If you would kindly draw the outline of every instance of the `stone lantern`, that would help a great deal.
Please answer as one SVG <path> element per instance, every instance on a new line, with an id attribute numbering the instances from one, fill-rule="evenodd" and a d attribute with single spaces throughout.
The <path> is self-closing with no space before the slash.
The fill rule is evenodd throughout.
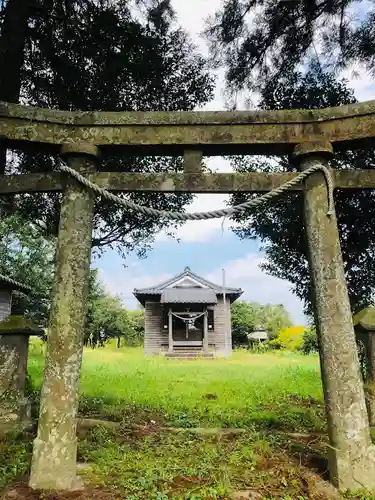
<path id="1" fill-rule="evenodd" d="M 36 326 L 21 314 L 11 314 L 12 291 L 18 291 L 26 294 L 30 292 L 31 288 L 0 274 L 0 427 L 0 431 L 12 430 L 16 425 L 28 424 L 30 420 L 30 405 L 25 393 L 26 385 L 29 338 L 32 335 L 44 335 L 44 331 Z"/>
<path id="2" fill-rule="evenodd" d="M 375 425 L 375 306 L 370 306 L 363 309 L 353 316 L 353 323 L 357 340 L 361 341 L 364 347 L 366 359 L 365 390 L 367 408 L 371 425 Z"/>

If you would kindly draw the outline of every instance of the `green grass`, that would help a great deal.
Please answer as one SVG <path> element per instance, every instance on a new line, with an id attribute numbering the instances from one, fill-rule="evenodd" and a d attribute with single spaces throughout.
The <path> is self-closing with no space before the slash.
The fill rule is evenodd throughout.
<path id="1" fill-rule="evenodd" d="M 299 442 L 288 437 L 287 431 L 324 432 L 325 424 L 318 357 L 285 353 L 252 354 L 248 352 L 237 352 L 229 359 L 181 361 L 159 358 L 144 358 L 142 349 L 85 349 L 81 382 L 80 415 L 120 422 L 119 428 L 115 431 L 99 427 L 80 435 L 78 459 L 92 464 L 92 471 L 86 473 L 88 483 L 99 485 L 110 492 L 110 498 L 125 498 L 129 500 L 156 499 L 230 499 L 231 492 L 251 488 L 260 492 L 265 499 L 281 498 L 288 499 L 319 498 L 312 495 L 313 485 L 308 486 L 303 474 L 303 465 L 324 467 L 325 446 L 322 438 Z M 10 483 L 27 471 L 33 436 L 16 436 L 0 443 L 0 488 Z M 244 428 L 246 433 L 237 436 L 202 436 L 189 431 L 176 434 L 165 432 L 163 427 L 199 427 Z M 29 373 L 36 401 L 43 374 L 43 356 L 35 347 L 30 346 Z"/>
<path id="2" fill-rule="evenodd" d="M 287 426 L 297 429 L 323 429 L 325 424 L 322 415 L 321 399 L 322 395 L 318 361 L 315 356 L 308 357 L 285 354 L 261 354 L 235 353 L 230 360 L 198 360 L 185 362 L 168 360 L 158 357 L 145 359 L 141 349 L 98 349 L 85 351 L 81 383 L 81 410 L 88 414 L 99 414 L 115 420 L 122 420 L 126 409 L 133 408 L 154 411 L 173 426 L 186 427 L 202 426 L 219 427 L 246 427 L 254 423 Z M 39 386 L 42 379 L 41 356 L 31 358 L 29 371 L 32 378 Z M 203 397 L 208 394 L 216 395 L 216 399 L 208 400 Z"/>

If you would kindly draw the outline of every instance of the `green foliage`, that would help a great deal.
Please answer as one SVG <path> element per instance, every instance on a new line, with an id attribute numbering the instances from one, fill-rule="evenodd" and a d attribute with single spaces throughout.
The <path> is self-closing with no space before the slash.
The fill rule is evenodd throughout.
<path id="1" fill-rule="evenodd" d="M 270 304 L 262 305 L 256 302 L 236 301 L 231 305 L 232 337 L 234 346 L 248 343 L 247 335 L 259 327 L 264 327 L 267 331 L 270 339 L 274 338 L 281 329 L 292 326 L 292 321 L 289 314 L 286 310 L 283 305 L 274 305 Z"/>
<path id="2" fill-rule="evenodd" d="M 301 350 L 306 355 L 314 353 L 319 351 L 319 345 L 316 331 L 315 327 L 308 327 L 304 329 L 303 338 L 303 344 Z"/>
<path id="3" fill-rule="evenodd" d="M 313 1 L 309 0 L 291 1 L 259 0 L 229 0 L 224 1 L 207 23 L 206 35 L 211 44 L 211 54 L 215 62 L 226 67 L 226 79 L 231 89 L 261 90 L 269 82 L 281 79 L 284 73 L 304 65 L 319 53 L 319 60 L 323 68 L 339 70 L 348 65 L 362 62 L 373 76 L 374 72 L 374 33 L 375 16 L 374 3 L 366 0 L 329 0 Z"/>
<path id="4" fill-rule="evenodd" d="M 26 16 L 26 36 L 22 47 L 21 67 L 12 67 L 12 75 L 18 72 L 23 100 L 32 105 L 55 109 L 97 111 L 144 111 L 191 110 L 208 102 L 213 94 L 213 80 L 208 71 L 204 58 L 199 55 L 186 34 L 175 22 L 169 1 L 133 2 L 105 0 L 98 2 L 94 0 L 59 2 L 41 0 L 37 10 L 31 8 Z M 115 247 L 122 256 L 135 250 L 143 257 L 152 244 L 154 234 L 162 229 L 174 230 L 176 223 L 130 211 L 98 198 L 95 208 L 93 245 L 99 253 L 103 247 Z M 50 234 L 57 235 L 59 216 L 60 194 L 52 193 L 47 195 L 36 193 L 26 196 L 10 196 L 3 202 L 9 211 L 17 212 L 25 220 L 38 220 Z M 182 157 L 165 157 L 109 156 L 105 152 L 100 167 L 105 170 L 153 172 L 182 171 Z M 191 194 L 138 193 L 122 194 L 133 201 L 163 210 L 182 210 L 193 199 Z M 56 168 L 56 161 L 46 153 L 12 155 L 7 168 L 15 173 L 50 172 Z M 22 18 L 13 28 L 13 39 L 19 42 L 25 30 Z M 0 16 L 1 33 L 6 32 L 7 12 L 16 2 L 12 0 L 6 4 L 4 16 Z M 9 77 L 10 67 L 0 67 L 0 74 Z M 7 53 L 15 45 L 5 45 L 0 37 L 0 45 Z M 18 3 L 25 7 L 25 0 Z"/>
<path id="5" fill-rule="evenodd" d="M 90 287 L 88 303 L 88 313 L 85 332 L 85 345 L 90 344 L 92 347 L 103 346 L 108 339 L 117 338 L 117 347 L 120 347 L 122 338 L 126 345 L 133 346 L 139 345 L 143 342 L 144 332 L 144 310 L 128 310 L 121 304 L 121 300 L 117 297 L 113 297 L 105 292 L 103 287 L 98 278 L 98 270 L 92 270 L 90 277 Z"/>
<path id="6" fill-rule="evenodd" d="M 106 495 L 136 500 L 162 499 L 181 500 L 224 499 L 232 497 L 233 492 L 248 489 L 261 492 L 272 491 L 272 496 L 264 496 L 264 500 L 318 498 L 318 491 L 311 490 L 315 484 L 304 477 L 305 465 L 326 469 L 326 437 L 319 438 L 315 431 L 326 431 L 318 358 L 314 356 L 302 356 L 291 353 L 277 352 L 253 356 L 245 351 L 235 353 L 231 360 L 175 362 L 159 358 L 145 359 L 141 348 L 114 350 L 105 348 L 101 350 L 84 349 L 81 385 L 80 415 L 111 420 L 120 423 L 116 429 L 109 429 L 101 425 L 87 432 L 78 431 L 78 462 L 88 462 L 93 469 L 84 472 L 89 495 L 91 484 L 94 496 L 100 496 L 102 486 Z M 28 472 L 33 436 L 19 436 L 0 441 L 0 487 L 23 477 Z M 30 371 L 34 386 L 40 387 L 43 371 L 43 355 L 33 351 L 30 355 Z M 314 437 L 306 444 L 306 438 L 285 436 L 284 432 L 314 432 Z M 224 436 L 216 431 L 218 427 L 241 427 L 241 434 L 230 433 Z M 185 424 L 185 429 L 177 433 L 165 432 L 164 427 Z M 206 428 L 204 433 L 192 430 L 193 426 Z M 218 399 L 208 399 L 203 396 L 214 393 Z M 363 493 L 361 499 L 371 498 Z M 344 498 L 353 498 L 347 493 Z"/>
<path id="7" fill-rule="evenodd" d="M 18 215 L 0 217 L 0 273 L 8 276 L 30 286 L 32 290 L 28 295 L 13 293 L 13 310 L 22 310 L 36 324 L 46 327 L 48 321 L 53 275 L 54 240 L 47 239 L 41 235 L 41 230 L 30 223 L 26 224 Z M 102 340 L 113 337 L 123 337 L 127 345 L 140 345 L 143 339 L 144 331 L 143 321 L 144 315 L 142 310 L 129 311 L 122 307 L 119 299 L 106 294 L 98 275 L 98 269 L 91 269 L 89 280 L 88 307 L 85 334 L 85 343 L 90 338 L 95 346 L 100 340 L 100 332 L 104 330 L 104 336 Z M 10 317 L 12 326 L 17 320 L 18 316 L 14 315 Z"/>
<path id="8" fill-rule="evenodd" d="M 31 287 L 31 294 L 25 295 L 14 292 L 12 304 L 13 310 L 22 310 L 29 317 L 38 324 L 46 326 L 50 303 L 50 293 L 52 284 L 53 274 L 54 240 L 43 237 L 39 228 L 31 223 L 27 223 L 16 215 L 7 215 L 2 212 L 0 218 L 0 273 L 12 278 Z"/>
<path id="9" fill-rule="evenodd" d="M 369 365 L 369 361 L 366 355 L 366 351 L 365 346 L 363 342 L 363 340 L 356 338 L 357 351 L 358 353 L 360 369 L 363 381 L 368 381 Z"/>
<path id="10" fill-rule="evenodd" d="M 303 199 L 299 193 L 287 193 L 267 206 L 258 210 L 255 218 L 251 210 L 234 217 L 240 227 L 234 231 L 242 238 L 258 238 L 263 241 L 266 258 L 262 267 L 267 273 L 291 283 L 293 292 L 304 302 L 306 313 L 312 316 L 311 293 L 312 293 L 307 256 L 306 237 L 302 218 L 303 210 Z M 375 259 L 375 242 L 373 235 L 372 223 L 375 219 L 375 192 L 367 190 L 357 191 L 335 190 L 335 202 L 341 239 L 341 245 L 350 300 L 353 312 L 367 305 L 371 299 L 375 280 L 375 267 L 369 264 Z M 306 74 L 286 72 L 278 81 L 270 81 L 266 89 L 262 94 L 260 105 L 261 109 L 312 109 L 356 102 L 353 93 L 347 86 L 345 81 L 337 81 L 334 76 L 321 72 L 318 66 L 313 66 Z M 241 157 L 232 159 L 234 169 L 241 172 L 256 171 L 270 172 L 279 171 L 294 171 L 295 167 L 288 157 L 274 158 Z M 371 150 L 357 150 L 344 152 L 337 151 L 331 161 L 331 167 L 337 169 L 372 169 L 375 159 L 375 153 Z M 236 194 L 231 197 L 231 204 L 239 204 L 253 195 Z"/>
<path id="11" fill-rule="evenodd" d="M 29 468 L 30 456 L 32 449 L 32 438 L 33 437 L 16 433 L 8 436 L 6 438 L 0 437 L 0 492 L 6 485 L 15 481 L 27 473 Z"/>

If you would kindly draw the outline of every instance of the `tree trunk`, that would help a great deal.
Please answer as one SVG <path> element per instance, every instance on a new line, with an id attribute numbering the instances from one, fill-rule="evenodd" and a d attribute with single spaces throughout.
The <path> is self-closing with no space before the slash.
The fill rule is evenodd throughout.
<path id="1" fill-rule="evenodd" d="M 5 9 L 4 20 L 1 27 L 0 50 L 0 100 L 8 102 L 19 103 L 21 84 L 21 73 L 24 62 L 24 51 L 26 40 L 29 16 L 35 0 L 8 0 Z M 0 174 L 4 174 L 6 166 L 6 148 L 0 146 Z"/>
<path id="2" fill-rule="evenodd" d="M 119 335 L 117 338 L 117 348 L 120 348 L 121 346 L 121 338 Z"/>

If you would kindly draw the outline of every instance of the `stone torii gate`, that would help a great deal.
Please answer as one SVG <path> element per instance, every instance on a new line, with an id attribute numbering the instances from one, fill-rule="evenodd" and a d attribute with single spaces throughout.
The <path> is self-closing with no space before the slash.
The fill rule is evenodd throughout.
<path id="1" fill-rule="evenodd" d="M 97 185 L 112 192 L 146 191 L 203 193 L 266 192 L 278 187 L 296 176 L 292 173 L 203 174 L 201 168 L 202 155 L 251 154 L 274 155 L 291 154 L 301 171 L 317 166 L 327 167 L 331 155 L 338 149 L 372 146 L 375 138 L 375 101 L 322 110 L 287 110 L 272 112 L 76 112 L 54 111 L 4 103 L 0 103 L 0 138 L 6 147 L 17 149 L 33 148 L 63 156 L 70 167 Z M 49 489 L 72 489 L 76 479 L 76 419 L 90 257 L 95 193 L 67 173 L 53 172 L 0 177 L 0 195 L 19 193 L 63 191 L 56 257 L 57 261 L 37 437 L 34 444 L 30 481 L 32 488 Z M 345 277 L 335 210 L 327 217 L 328 200 L 325 174 L 320 170 L 292 189 L 303 190 L 305 222 L 313 287 L 316 325 L 321 344 L 321 370 L 329 434 L 329 467 L 331 482 L 341 489 L 375 489 L 375 449 L 372 445 Z M 137 155 L 184 155 L 184 173 L 158 174 L 96 172 L 100 151 Z M 375 189 L 375 171 L 331 171 L 336 188 Z"/>

